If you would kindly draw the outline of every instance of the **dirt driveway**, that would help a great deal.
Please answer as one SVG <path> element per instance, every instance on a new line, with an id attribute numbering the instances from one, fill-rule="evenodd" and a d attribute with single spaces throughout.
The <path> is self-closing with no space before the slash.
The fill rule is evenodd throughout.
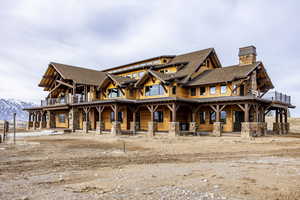
<path id="1" fill-rule="evenodd" d="M 300 199 L 300 135 L 274 136 L 264 137 L 249 141 L 232 136 L 216 137 L 180 137 L 172 139 L 161 136 L 150 138 L 143 136 L 132 136 L 112 137 L 108 135 L 78 134 L 32 137 L 18 140 L 17 145 L 0 145 L 0 199 L 90 199 L 207 199 Z"/>

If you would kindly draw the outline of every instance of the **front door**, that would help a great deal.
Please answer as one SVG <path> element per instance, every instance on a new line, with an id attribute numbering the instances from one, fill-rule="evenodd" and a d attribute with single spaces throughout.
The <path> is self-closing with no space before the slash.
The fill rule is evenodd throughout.
<path id="1" fill-rule="evenodd" d="M 234 131 L 236 132 L 240 132 L 241 130 L 241 122 L 244 122 L 244 112 L 242 111 L 235 111 L 235 116 L 234 127 Z"/>

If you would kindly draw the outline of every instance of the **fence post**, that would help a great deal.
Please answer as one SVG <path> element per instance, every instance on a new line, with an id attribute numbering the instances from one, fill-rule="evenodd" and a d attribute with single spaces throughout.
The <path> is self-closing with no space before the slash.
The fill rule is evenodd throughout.
<path id="1" fill-rule="evenodd" d="M 14 132 L 13 130 L 14 138 L 14 144 L 16 144 L 16 113 L 13 113 L 13 126 Z"/>

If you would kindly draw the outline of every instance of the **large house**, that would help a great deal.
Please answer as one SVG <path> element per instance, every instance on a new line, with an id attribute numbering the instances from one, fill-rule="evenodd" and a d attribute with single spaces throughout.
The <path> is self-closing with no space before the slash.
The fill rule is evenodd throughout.
<path id="1" fill-rule="evenodd" d="M 94 131 L 98 133 L 109 132 L 114 135 L 125 133 L 146 133 L 152 136 L 157 133 L 166 134 L 173 136 L 188 133 L 194 133 L 209 132 L 213 135 L 220 136 L 222 132 L 240 132 L 243 137 L 249 137 L 260 135 L 265 135 L 267 127 L 265 121 L 265 115 L 273 109 L 276 114 L 276 121 L 273 128 L 276 133 L 283 134 L 290 130 L 287 118 L 289 108 L 294 108 L 290 97 L 276 92 L 270 96 L 269 90 L 275 88 L 262 62 L 256 60 L 256 47 L 248 46 L 239 49 L 238 64 L 226 67 L 222 66 L 214 49 L 210 48 L 180 55 L 166 55 L 150 58 L 100 71 L 51 62 L 38 85 L 48 92 L 48 96 L 41 102 L 41 106 L 27 109 L 29 116 L 28 129 L 50 129 L 59 128 L 85 132 Z M 264 96 L 267 92 L 268 97 Z"/>

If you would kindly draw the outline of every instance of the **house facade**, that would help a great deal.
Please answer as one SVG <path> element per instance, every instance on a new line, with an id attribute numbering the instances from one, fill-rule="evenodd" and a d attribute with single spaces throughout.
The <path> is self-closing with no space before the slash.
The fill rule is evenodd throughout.
<path id="1" fill-rule="evenodd" d="M 222 67 L 215 50 L 211 48 L 180 55 L 167 55 L 155 57 L 100 71 L 51 62 L 38 85 L 48 92 L 48 96 L 41 102 L 41 106 L 25 109 L 29 112 L 28 129 L 47 129 L 60 128 L 85 132 L 94 131 L 99 133 L 108 132 L 114 135 L 125 133 L 135 134 L 140 133 L 146 133 L 152 136 L 158 133 L 174 136 L 189 133 L 194 134 L 208 132 L 216 136 L 221 136 L 222 132 L 238 132 L 243 137 L 251 137 L 257 135 L 265 135 L 266 131 L 265 115 L 274 109 L 276 116 L 276 122 L 273 127 L 274 131 L 279 134 L 287 133 L 289 129 L 287 118 L 289 108 L 294 108 L 290 97 L 276 92 L 272 95 L 269 91 L 274 88 L 273 84 L 262 62 L 256 60 L 256 48 L 252 46 L 239 48 L 238 64 L 232 66 Z"/>

